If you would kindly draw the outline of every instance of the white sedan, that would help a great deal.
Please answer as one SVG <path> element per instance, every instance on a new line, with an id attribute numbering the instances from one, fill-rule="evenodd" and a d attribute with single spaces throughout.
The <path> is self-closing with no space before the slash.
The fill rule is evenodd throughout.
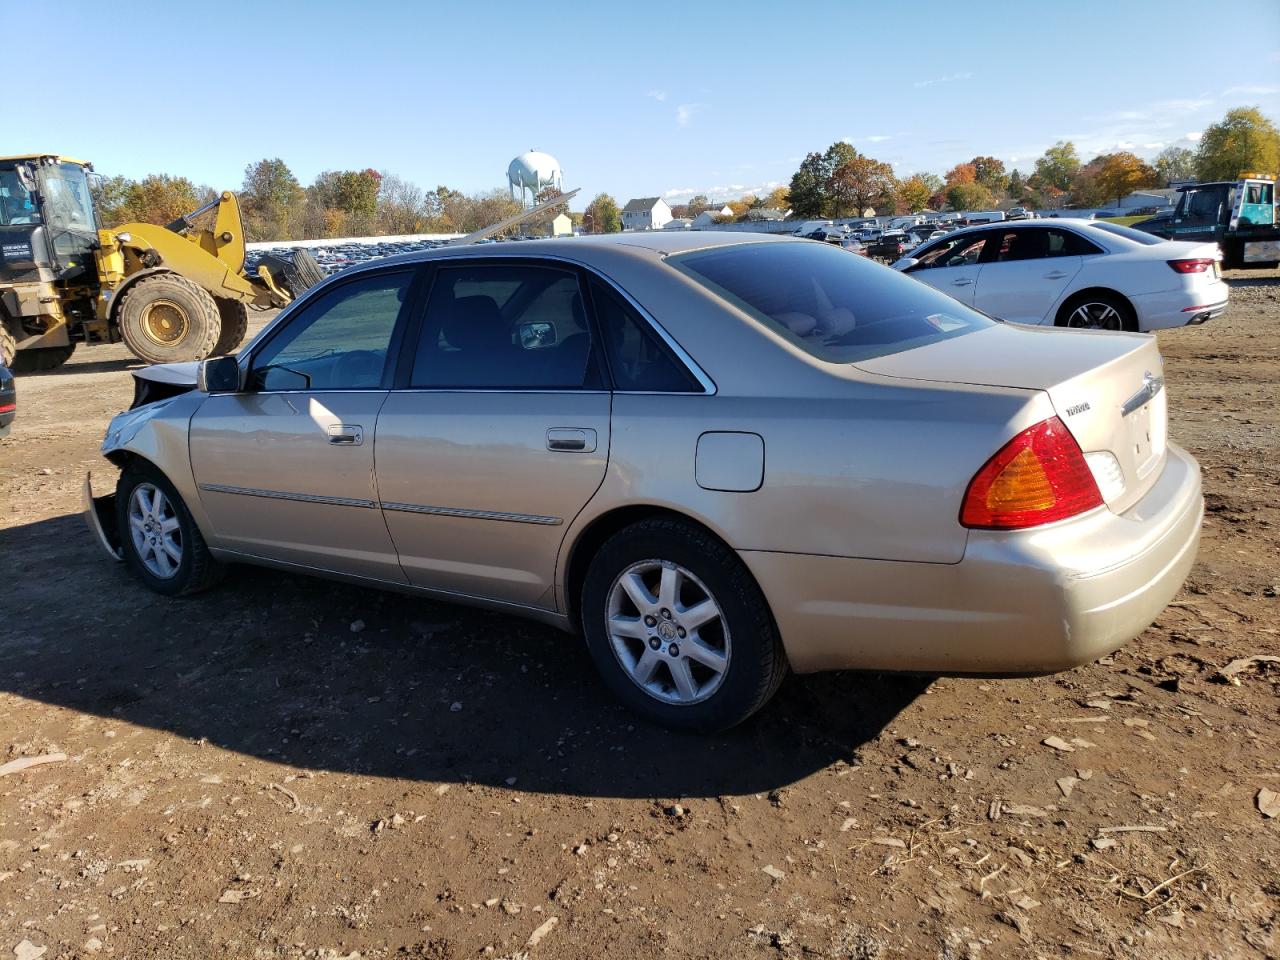
<path id="1" fill-rule="evenodd" d="M 1229 290 L 1221 278 L 1221 252 L 1216 244 L 1166 241 L 1120 225 L 1096 221 L 1061 219 L 1050 222 L 1027 220 L 962 229 L 919 247 L 893 265 L 900 270 L 992 316 L 1017 323 L 1142 332 L 1205 322 L 1225 312 Z"/>

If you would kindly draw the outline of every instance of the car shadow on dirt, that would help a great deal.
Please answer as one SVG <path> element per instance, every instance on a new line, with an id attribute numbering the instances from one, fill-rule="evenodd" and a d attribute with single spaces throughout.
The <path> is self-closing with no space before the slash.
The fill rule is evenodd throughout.
<path id="1" fill-rule="evenodd" d="M 647 725 L 609 699 L 578 638 L 512 617 L 256 568 L 232 567 L 223 583 L 199 597 L 171 600 L 152 594 L 93 545 L 80 517 L 71 515 L 0 530 L 0 581 L 14 588 L 6 612 L 11 629 L 0 636 L 0 688 L 22 697 L 143 726 L 301 768 L 431 781 L 475 782 L 529 791 L 608 797 L 687 797 L 755 793 L 783 787 L 839 761 L 857 764 L 858 747 L 874 737 L 930 683 L 925 678 L 850 673 L 791 678 L 763 712 L 737 729 L 713 736 L 683 735 Z"/>
<path id="2" fill-rule="evenodd" d="M 21 379 L 71 375 L 81 375 L 125 372 L 147 366 L 146 362 L 132 357 L 119 359 L 105 360 L 95 360 L 67 363 L 50 370 L 40 371 L 24 371 L 18 374 Z"/>

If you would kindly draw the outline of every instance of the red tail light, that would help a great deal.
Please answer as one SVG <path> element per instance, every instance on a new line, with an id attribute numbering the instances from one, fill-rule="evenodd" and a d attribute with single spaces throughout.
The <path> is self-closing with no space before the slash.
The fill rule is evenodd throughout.
<path id="1" fill-rule="evenodd" d="M 1025 430 L 1010 441 L 985 464 L 968 485 L 959 520 L 966 528 L 1015 529 L 1040 525 L 1072 517 L 1102 505 L 1103 501 L 1095 480 L 1075 439 L 1057 417 L 1052 417 Z"/>
<path id="2" fill-rule="evenodd" d="M 1184 274 L 1200 273 L 1204 273 L 1214 264 L 1215 260 L 1211 258 L 1196 258 L 1194 259 L 1184 259 L 1168 261 L 1169 266 L 1176 272 Z"/>
<path id="3" fill-rule="evenodd" d="M 0 403 L 0 414 L 4 414 L 12 412 L 16 410 L 16 402 L 6 404 Z"/>

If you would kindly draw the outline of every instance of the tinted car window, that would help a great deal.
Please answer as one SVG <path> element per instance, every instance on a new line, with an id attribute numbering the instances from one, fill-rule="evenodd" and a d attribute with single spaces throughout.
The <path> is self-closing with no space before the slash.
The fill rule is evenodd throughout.
<path id="1" fill-rule="evenodd" d="M 913 270 L 934 267 L 949 267 L 970 265 L 977 262 L 982 253 L 986 239 L 991 235 L 987 232 L 954 235 L 941 240 L 935 245 L 913 254 L 920 262 Z"/>
<path id="2" fill-rule="evenodd" d="M 572 389 L 600 386 L 591 361 L 591 338 L 577 278 L 575 273 L 546 267 L 491 264 L 440 268 L 432 286 L 411 375 L 411 386 L 421 388 L 492 389 Z"/>
<path id="3" fill-rule="evenodd" d="M 614 385 L 620 391 L 685 392 L 701 392 L 702 387 L 685 367 L 680 363 L 647 323 L 614 291 L 604 284 L 594 280 L 591 285 L 594 304 Z"/>
<path id="4" fill-rule="evenodd" d="M 251 382 L 257 390 L 308 390 L 377 389 L 382 385 L 392 336 L 414 274 L 409 270 L 392 273 L 378 273 L 331 288 L 302 306 L 283 329 L 253 356 Z"/>
<path id="5" fill-rule="evenodd" d="M 818 358 L 832 362 L 852 362 L 895 353 L 989 327 L 994 322 L 925 285 L 827 245 L 779 243 L 737 245 L 671 257 L 667 261 L 778 334 Z"/>
<path id="6" fill-rule="evenodd" d="M 1166 241 L 1159 237 L 1121 225 L 1095 222 L 1088 225 L 1093 229 L 1116 235 L 1135 242 L 1146 245 L 1157 245 Z"/>

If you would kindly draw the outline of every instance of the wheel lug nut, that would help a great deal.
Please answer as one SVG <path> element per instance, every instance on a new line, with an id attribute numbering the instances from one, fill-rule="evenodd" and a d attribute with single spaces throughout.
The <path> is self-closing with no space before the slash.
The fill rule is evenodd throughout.
<path id="1" fill-rule="evenodd" d="M 686 637 L 686 630 L 682 627 L 677 626 L 677 633 L 678 637 L 682 639 Z"/>
<path id="2" fill-rule="evenodd" d="M 651 615 L 646 615 L 644 618 L 644 622 L 646 626 L 650 627 L 654 627 L 657 623 L 656 619 Z"/>
<path id="3" fill-rule="evenodd" d="M 679 646 L 673 642 L 668 648 L 668 652 L 670 656 L 674 658 L 678 657 L 680 653 Z"/>
<path id="4" fill-rule="evenodd" d="M 672 617 L 671 610 L 664 608 L 661 611 L 661 615 L 663 619 L 670 620 Z"/>
<path id="5" fill-rule="evenodd" d="M 657 636 L 651 636 L 648 641 L 650 648 L 656 651 L 661 646 L 661 642 Z"/>

